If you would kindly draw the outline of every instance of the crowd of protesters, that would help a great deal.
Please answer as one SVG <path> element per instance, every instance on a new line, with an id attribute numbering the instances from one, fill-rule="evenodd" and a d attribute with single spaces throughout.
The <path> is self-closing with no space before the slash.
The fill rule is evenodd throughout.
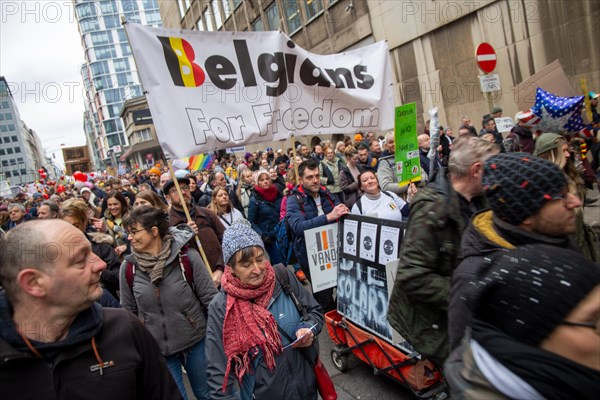
<path id="1" fill-rule="evenodd" d="M 503 112 L 497 108 L 483 118 L 479 134 L 467 116 L 463 117 L 455 137 L 451 128 L 440 127 L 440 144 L 430 158 L 430 133 L 427 128 L 418 137 L 422 180 L 400 188 L 396 174 L 394 133 L 354 135 L 336 143 L 324 141 L 311 147 L 296 142 L 296 148 L 247 152 L 241 158 L 229 153 L 215 159 L 207 170 L 191 171 L 180 165 L 173 178 L 165 165 L 111 177 L 101 173 L 87 175 L 85 180 L 35 183 L 13 197 L 0 199 L 1 234 L 9 236 L 11 231 L 34 220 L 61 219 L 75 227 L 91 243 L 91 251 L 107 264 L 99 279 L 103 288 L 102 305 L 121 305 L 142 320 L 156 340 L 183 398 L 187 396 L 181 379 L 184 366 L 197 398 L 226 398 L 237 391 L 244 395 L 286 393 L 285 384 L 275 391 L 276 379 L 262 373 L 249 379 L 247 353 L 260 346 L 263 366 L 272 371 L 285 358 L 275 357 L 290 340 L 279 337 L 273 311 L 291 307 L 286 303 L 274 305 L 268 301 L 281 295 L 282 287 L 274 281 L 275 265 L 283 263 L 295 271 L 288 276 L 311 315 L 310 323 L 293 320 L 301 329 L 284 328 L 289 335 L 309 336 L 300 346 L 310 347 L 322 324 L 322 313 L 335 308 L 335 293 L 331 288 L 307 297 L 297 284 L 311 279 L 303 231 L 340 220 L 349 213 L 407 222 L 397 274 L 387 319 L 420 353 L 441 368 L 450 353 L 451 382 L 462 394 L 500 392 L 506 395 L 546 395 L 548 382 L 527 376 L 519 387 L 508 392 L 496 388 L 502 376 L 489 376 L 489 366 L 474 365 L 473 357 L 484 357 L 487 363 L 507 369 L 505 376 L 520 377 L 522 366 L 499 355 L 498 345 L 511 342 L 515 350 L 529 345 L 532 358 L 544 350 L 573 361 L 580 376 L 599 377 L 600 365 L 595 361 L 579 362 L 572 354 L 552 346 L 566 346 L 558 328 L 590 326 L 598 334 L 598 309 L 593 320 L 577 321 L 579 308 L 598 297 L 598 245 L 594 232 L 583 223 L 582 207 L 597 200 L 586 193 L 598 183 L 600 144 L 553 133 L 535 134 L 519 120 L 506 139 L 496 130 L 494 119 Z M 570 265 L 581 258 L 587 279 L 569 277 L 581 291 L 574 297 L 571 290 L 560 294 L 571 299 L 545 327 L 529 312 L 522 315 L 502 305 L 506 295 L 503 280 L 497 276 L 503 269 L 519 269 L 514 262 L 526 252 L 544 259 L 545 273 L 561 268 L 555 264 L 572 252 Z M 251 336 L 239 335 L 239 322 L 254 311 Z M 512 317 L 540 331 L 533 338 L 513 326 Z M 487 383 L 483 389 L 457 370 L 474 371 Z M 290 231 L 288 248 L 283 248 L 277 233 L 282 224 Z M 310 387 L 303 398 L 317 398 L 312 377 Z M 485 282 L 503 281 L 495 293 Z M 302 364 L 303 355 L 293 354 L 287 359 Z M 521 282 L 513 285 L 524 293 L 531 289 Z M 546 257 L 558 248 L 565 250 L 560 257 Z M 600 343 L 587 349 L 600 357 Z M 294 380 L 279 369 L 274 376 Z M 582 382 L 592 390 L 598 390 L 597 383 Z M 265 343 L 257 333 L 262 330 L 269 335 Z M 478 341 L 461 342 L 465 335 Z M 188 282 L 186 268 L 193 270 Z M 512 275 L 504 280 L 513 286 Z M 553 283 L 554 274 L 544 280 Z"/>

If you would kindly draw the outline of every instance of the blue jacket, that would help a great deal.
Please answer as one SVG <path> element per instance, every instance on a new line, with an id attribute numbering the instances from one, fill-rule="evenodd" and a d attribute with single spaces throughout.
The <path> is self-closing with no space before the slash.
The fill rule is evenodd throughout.
<path id="1" fill-rule="evenodd" d="M 206 350 L 208 381 L 212 399 L 243 400 L 255 398 L 262 399 L 317 400 L 316 380 L 313 370 L 300 350 L 290 347 L 275 356 L 275 370 L 271 373 L 266 366 L 261 353 L 253 360 L 251 369 L 255 373 L 244 375 L 240 386 L 232 368 L 225 393 L 221 389 L 227 362 L 223 347 L 223 325 L 227 300 L 227 294 L 221 290 L 214 298 L 210 305 L 206 341 Z M 303 321 L 291 298 L 284 293 L 279 282 L 275 280 L 275 290 L 267 308 L 281 328 L 291 337 L 295 337 L 295 332 L 301 328 L 308 328 L 316 324 L 312 331 L 317 335 L 321 331 L 324 321 L 320 306 L 308 291 L 304 289 L 291 272 L 287 271 L 291 290 L 306 309 L 309 321 Z M 290 342 L 280 333 L 282 348 Z"/>
<path id="2" fill-rule="evenodd" d="M 250 199 L 248 209 L 248 219 L 253 229 L 261 236 L 267 236 L 275 238 L 275 228 L 279 220 L 282 197 L 279 193 L 274 202 L 269 202 L 263 198 L 260 194 L 254 191 Z"/>
<path id="3" fill-rule="evenodd" d="M 286 217 L 291 228 L 294 234 L 293 248 L 297 259 L 302 267 L 308 267 L 308 258 L 306 252 L 306 245 L 304 235 L 304 231 L 310 229 L 326 225 L 328 224 L 326 215 L 333 211 L 333 208 L 340 203 L 325 187 L 321 186 L 319 192 L 322 209 L 325 214 L 319 216 L 317 206 L 313 197 L 308 195 L 304 192 L 304 188 L 300 185 L 293 190 L 287 201 Z"/>

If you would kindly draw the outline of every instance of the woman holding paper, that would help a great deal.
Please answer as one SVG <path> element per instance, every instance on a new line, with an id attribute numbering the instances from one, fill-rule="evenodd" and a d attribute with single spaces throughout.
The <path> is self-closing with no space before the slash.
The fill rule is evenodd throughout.
<path id="1" fill-rule="evenodd" d="M 359 198 L 353 206 L 351 211 L 353 214 L 369 216 L 382 219 L 401 221 L 409 217 L 409 204 L 394 193 L 381 190 L 377 176 L 373 171 L 368 170 L 359 174 L 357 179 L 359 188 L 363 194 Z"/>
<path id="2" fill-rule="evenodd" d="M 265 247 L 260 237 L 250 226 L 237 222 L 225 231 L 223 239 L 223 254 L 226 265 L 221 284 L 223 290 L 216 295 L 209 307 L 206 345 L 209 381 L 212 399 L 264 399 L 317 400 L 316 378 L 312 366 L 318 354 L 316 337 L 321 330 L 324 321 L 320 306 L 312 296 L 282 264 L 272 266 L 265 256 Z M 298 301 L 298 307 L 293 300 L 294 296 Z M 306 314 L 302 318 L 300 309 Z"/>

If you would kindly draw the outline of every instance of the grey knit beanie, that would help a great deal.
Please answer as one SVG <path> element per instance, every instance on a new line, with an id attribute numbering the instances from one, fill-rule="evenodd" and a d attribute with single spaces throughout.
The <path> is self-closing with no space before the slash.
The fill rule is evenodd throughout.
<path id="1" fill-rule="evenodd" d="M 234 223 L 225 230 L 222 243 L 223 257 L 226 265 L 230 265 L 230 260 L 237 251 L 250 247 L 259 247 L 265 250 L 264 244 L 261 238 L 256 231 L 255 231 L 246 223 L 238 221 Z"/>

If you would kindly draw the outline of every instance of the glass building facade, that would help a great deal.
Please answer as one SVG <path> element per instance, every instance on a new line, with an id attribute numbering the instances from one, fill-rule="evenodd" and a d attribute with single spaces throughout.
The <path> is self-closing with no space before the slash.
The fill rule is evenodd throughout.
<path id="1" fill-rule="evenodd" d="M 85 64 L 82 65 L 81 72 L 85 90 L 86 100 L 83 126 L 91 146 L 93 162 L 98 169 L 110 162 L 111 151 L 118 153 L 128 144 L 123 123 L 119 116 L 124 102 L 129 99 L 140 96 L 143 92 L 129 44 L 121 20 L 123 16 L 127 22 L 139 23 L 145 25 L 162 26 L 157 0 L 74 0 L 75 11 L 85 56 Z"/>

